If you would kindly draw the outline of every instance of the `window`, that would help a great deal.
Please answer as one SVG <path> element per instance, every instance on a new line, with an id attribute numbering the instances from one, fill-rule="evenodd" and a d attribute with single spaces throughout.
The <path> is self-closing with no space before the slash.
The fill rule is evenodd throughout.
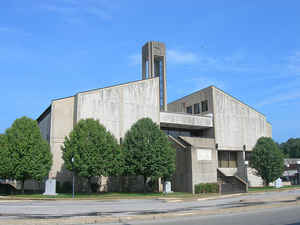
<path id="1" fill-rule="evenodd" d="M 206 101 L 202 101 L 201 104 L 202 112 L 204 112 L 208 111 L 208 100 L 204 100 Z"/>
<path id="2" fill-rule="evenodd" d="M 192 114 L 192 106 L 188 106 L 186 109 L 186 111 L 188 114 Z"/>
<path id="3" fill-rule="evenodd" d="M 237 152 L 231 151 L 218 151 L 218 167 L 223 168 L 236 168 L 237 166 Z"/>
<path id="4" fill-rule="evenodd" d="M 201 104 L 197 103 L 195 104 L 194 105 L 194 114 L 199 114 L 200 112 L 200 105 Z"/>

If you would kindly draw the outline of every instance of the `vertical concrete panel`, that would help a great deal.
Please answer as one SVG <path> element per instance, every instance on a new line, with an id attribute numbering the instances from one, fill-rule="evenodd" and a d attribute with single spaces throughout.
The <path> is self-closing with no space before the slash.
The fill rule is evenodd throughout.
<path id="1" fill-rule="evenodd" d="M 272 137 L 272 125 L 271 124 L 267 122 L 267 130 L 266 134 L 267 132 L 266 136 L 268 137 Z"/>
<path id="2" fill-rule="evenodd" d="M 77 94 L 77 122 L 81 119 L 91 118 L 98 119 L 100 123 L 104 125 L 118 140 L 125 135 L 125 134 L 136 121 L 147 116 L 155 122 L 159 124 L 159 78 L 149 79 L 111 87 L 90 91 Z"/>
<path id="3" fill-rule="evenodd" d="M 50 136 L 51 120 L 51 111 L 49 111 L 47 115 L 41 120 L 39 121 L 38 125 L 40 129 L 42 136 L 45 140 L 47 140 L 48 143 L 50 143 Z"/>
<path id="4" fill-rule="evenodd" d="M 69 135 L 73 128 L 74 122 L 74 97 L 70 97 L 68 98 L 61 99 L 52 101 L 51 114 L 51 123 L 50 146 L 53 157 L 53 164 L 50 172 L 50 176 L 62 178 L 67 179 L 68 172 L 63 171 L 63 163 L 61 147 L 63 146 L 64 138 Z"/>
<path id="5" fill-rule="evenodd" d="M 252 149 L 256 143 L 258 138 L 267 135 L 267 128 L 266 119 L 264 115 L 220 90 L 214 87 L 214 110 L 215 132 L 216 143 L 219 145 L 219 149 L 230 150 L 242 150 L 245 144 L 247 149 Z"/>

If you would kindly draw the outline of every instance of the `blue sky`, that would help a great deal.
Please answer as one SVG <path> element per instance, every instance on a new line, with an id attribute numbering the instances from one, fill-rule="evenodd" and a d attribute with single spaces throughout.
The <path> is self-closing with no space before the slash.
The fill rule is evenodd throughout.
<path id="1" fill-rule="evenodd" d="M 210 1 L 184 1 L 102 0 L 11 0 L 1 2 L 0 13 L 0 102 L 0 133 L 10 126 L 15 119 L 24 115 L 36 119 L 49 105 L 52 99 L 69 96 L 81 91 L 141 79 L 140 54 L 142 45 L 149 40 L 163 41 L 167 47 L 167 68 L 168 102 L 210 85 L 215 85 L 265 114 L 273 126 L 273 138 L 280 143 L 291 137 L 299 137 L 300 113 L 300 0 L 282 1 L 255 0 L 249 1 L 220 0 Z"/>

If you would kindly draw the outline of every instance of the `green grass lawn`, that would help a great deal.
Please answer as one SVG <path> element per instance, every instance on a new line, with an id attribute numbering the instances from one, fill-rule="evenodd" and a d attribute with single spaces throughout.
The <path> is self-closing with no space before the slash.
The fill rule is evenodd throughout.
<path id="1" fill-rule="evenodd" d="M 113 193 L 103 193 L 93 194 L 83 193 L 75 194 L 75 198 L 78 199 L 130 199 L 135 198 L 133 199 L 144 198 L 161 198 L 159 197 L 166 198 L 189 198 L 196 197 L 190 193 L 176 192 L 168 194 L 158 193 L 119 193 L 115 192 Z M 71 199 L 73 194 L 69 193 L 65 193 L 67 194 L 62 193 L 55 196 L 47 196 L 40 194 L 25 194 L 9 195 L 4 197 L 7 198 L 11 198 L 15 199 L 18 198 L 39 199 L 46 199 L 44 198 L 51 199 Z"/>
<path id="2" fill-rule="evenodd" d="M 176 192 L 168 194 L 158 193 L 126 193 L 110 192 L 108 193 L 99 193 L 95 194 L 81 193 L 75 194 L 75 199 L 79 200 L 82 199 L 109 200 L 109 199 L 113 200 L 120 199 L 143 199 L 167 198 L 180 198 L 185 199 L 202 198 L 219 196 L 220 195 L 215 193 L 207 194 L 195 194 L 180 192 Z M 55 196 L 47 196 L 40 194 L 20 194 L 3 196 L 1 199 L 72 199 L 72 193 L 61 193 Z M 249 188 L 249 192 L 255 192 L 274 191 L 278 191 L 288 189 L 300 188 L 300 185 L 295 185 L 291 186 L 285 186 L 277 190 L 275 187 L 261 187 Z"/>
<path id="3" fill-rule="evenodd" d="M 249 192 L 254 192 L 265 191 L 269 191 L 282 190 L 287 189 L 300 188 L 300 185 L 292 185 L 290 186 L 285 186 L 278 189 L 272 186 L 264 187 L 253 187 L 248 189 Z"/>

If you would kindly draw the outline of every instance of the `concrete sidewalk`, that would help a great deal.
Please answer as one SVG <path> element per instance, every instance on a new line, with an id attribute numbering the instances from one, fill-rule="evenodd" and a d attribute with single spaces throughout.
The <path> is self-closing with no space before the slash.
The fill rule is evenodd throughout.
<path id="1" fill-rule="evenodd" d="M 204 215 L 209 215 L 240 212 L 265 208 L 281 207 L 300 204 L 300 190 L 289 190 L 281 192 L 270 192 L 246 195 L 223 196 L 220 198 L 195 199 L 192 201 L 178 201 L 178 199 L 160 199 L 105 201 L 86 200 L 78 201 L 23 201 L 0 201 L 0 224 L 75 224 L 96 223 L 115 222 L 133 220 L 149 220 L 161 218 L 169 218 L 181 216 Z"/>

